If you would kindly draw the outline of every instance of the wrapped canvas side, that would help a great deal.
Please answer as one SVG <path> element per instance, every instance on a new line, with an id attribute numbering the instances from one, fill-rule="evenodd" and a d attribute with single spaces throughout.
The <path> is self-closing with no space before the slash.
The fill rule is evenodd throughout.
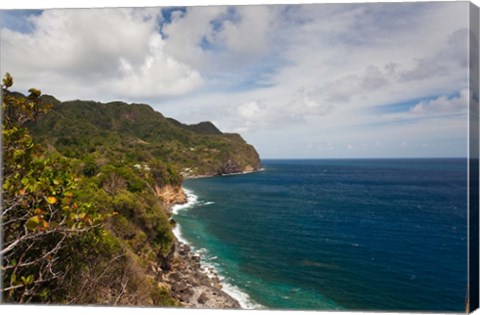
<path id="1" fill-rule="evenodd" d="M 469 266 L 468 270 L 469 276 L 468 282 L 469 284 L 466 311 L 471 312 L 479 307 L 479 101 L 479 18 L 479 8 L 473 4 L 470 4 L 469 17 L 470 24 L 469 53 L 469 82 L 470 86 L 469 115 L 469 199 Z"/>

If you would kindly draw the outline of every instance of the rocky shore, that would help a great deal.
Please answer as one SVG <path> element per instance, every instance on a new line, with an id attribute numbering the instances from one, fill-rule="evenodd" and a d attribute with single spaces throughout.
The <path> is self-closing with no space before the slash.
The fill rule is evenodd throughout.
<path id="1" fill-rule="evenodd" d="M 171 290 L 173 297 L 181 301 L 182 305 L 186 307 L 197 308 L 241 308 L 239 302 L 223 291 L 222 286 L 218 277 L 213 270 L 205 270 L 201 265 L 199 255 L 194 253 L 187 244 L 182 243 L 177 240 L 175 244 L 175 251 L 170 271 L 164 277 L 164 281 L 170 285 Z"/>
<path id="2" fill-rule="evenodd" d="M 209 270 L 204 269 L 200 263 L 201 257 L 192 251 L 190 247 L 177 239 L 175 243 L 174 251 L 167 259 L 168 268 L 163 269 L 169 270 L 162 276 L 162 280 L 167 283 L 170 287 L 173 297 L 179 300 L 184 307 L 199 308 L 241 308 L 239 302 L 223 291 L 220 280 L 213 269 Z M 157 193 L 162 199 L 166 208 L 171 210 L 174 205 L 187 203 L 187 196 L 181 187 L 176 188 L 168 186 L 161 189 L 157 189 Z"/>

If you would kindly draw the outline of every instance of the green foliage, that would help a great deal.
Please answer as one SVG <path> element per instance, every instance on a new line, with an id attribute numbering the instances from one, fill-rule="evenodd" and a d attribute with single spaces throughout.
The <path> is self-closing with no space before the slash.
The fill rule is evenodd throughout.
<path id="1" fill-rule="evenodd" d="M 249 165 L 254 168 L 260 167 L 257 152 L 238 135 L 223 134 L 211 122 L 204 122 L 194 125 L 186 125 L 165 117 L 148 106 L 139 104 L 128 104 L 120 102 L 100 103 L 89 101 L 78 101 L 58 102 L 51 114 L 39 118 L 37 124 L 30 124 L 29 127 L 35 139 L 55 147 L 59 152 L 68 157 L 80 159 L 91 154 L 92 152 L 122 166 L 147 165 L 150 169 L 158 171 L 154 176 L 156 182 L 162 185 L 170 184 L 175 185 L 182 181 L 180 173 L 189 167 L 188 175 L 209 174 L 213 175 L 228 171 L 223 166 L 229 159 L 233 159 L 238 168 L 230 171 L 241 171 Z M 170 168 L 175 171 L 165 172 L 164 168 Z M 87 167 L 87 173 L 92 173 L 92 169 Z"/>
<path id="2" fill-rule="evenodd" d="M 64 158 L 44 155 L 42 148 L 34 144 L 24 124 L 35 120 L 38 114 L 48 110 L 48 106 L 41 107 L 38 101 L 41 91 L 34 89 L 29 89 L 30 95 L 26 98 L 14 97 L 7 92 L 14 81 L 8 73 L 3 80 L 2 93 L 2 116 L 4 123 L 2 127 L 3 180 L 2 187 L 2 214 L 3 246 L 1 250 L 2 260 L 3 292 L 6 301 L 28 302 L 53 301 L 53 296 L 62 299 L 62 285 L 68 277 L 68 271 L 75 266 L 58 258 L 66 255 L 75 256 L 77 249 L 73 244 L 91 231 L 102 221 L 102 216 L 93 209 L 90 204 L 77 202 L 75 198 L 78 180 L 74 175 L 69 161 Z"/>
<path id="3" fill-rule="evenodd" d="M 171 252 L 173 244 L 173 233 L 168 227 L 168 216 L 154 190 L 151 173 L 145 169 L 140 170 L 125 162 L 121 151 L 113 155 L 101 150 L 79 159 L 78 152 L 84 152 L 82 148 L 76 146 L 81 140 L 66 133 L 63 142 L 69 154 L 62 156 L 54 151 L 47 152 L 33 140 L 25 126 L 33 127 L 39 113 L 46 112 L 49 106 L 41 102 L 39 90 L 31 89 L 28 98 L 7 91 L 13 83 L 12 77 L 6 74 L 2 91 L 3 100 L 2 104 L 4 124 L 2 129 L 3 143 L 2 222 L 4 246 L 1 250 L 2 258 L 3 293 L 6 302 L 78 303 L 83 304 L 134 304 L 177 305 L 177 301 L 171 298 L 169 292 L 148 279 L 147 268 L 157 262 L 157 255 L 166 256 Z M 174 178 L 176 183 L 180 184 L 179 176 L 168 166 L 162 165 L 162 172 L 157 175 L 157 179 L 163 183 L 169 182 L 158 177 L 167 176 Z M 50 123 L 50 127 L 62 130 L 61 126 Z"/>
<path id="4" fill-rule="evenodd" d="M 156 160 L 150 163 L 150 173 L 154 184 L 160 187 L 167 185 L 180 186 L 182 182 L 182 177 L 176 169 L 170 165 L 160 161 Z"/>
<path id="5" fill-rule="evenodd" d="M 136 213 L 142 212 L 140 211 L 141 206 L 137 200 L 135 195 L 125 190 L 124 191 L 117 193 L 112 202 L 114 210 L 123 216 L 130 219 L 134 219 Z M 139 214 L 142 215 L 142 213 Z"/>
<path id="6" fill-rule="evenodd" d="M 10 88 L 13 84 L 13 79 L 9 73 L 6 73 L 6 74 L 2 81 L 4 86 L 3 88 L 6 89 Z"/>
<path id="7" fill-rule="evenodd" d="M 249 165 L 255 168 L 259 167 L 258 153 L 238 135 L 221 133 L 213 124 L 206 122 L 189 126 L 167 118 L 146 105 L 115 102 L 105 104 L 89 101 L 60 102 L 51 96 L 42 96 L 39 90 L 30 88 L 28 96 L 8 91 L 14 81 L 8 73 L 3 80 L 2 92 L 3 136 L 2 228 L 5 234 L 2 255 L 3 294 L 7 302 L 23 302 L 101 304 L 154 305 L 177 306 L 179 302 L 172 298 L 168 288 L 153 281 L 160 275 L 152 273 L 152 266 L 167 268 L 165 262 L 171 258 L 175 242 L 169 215 L 156 191 L 168 185 L 178 188 L 183 180 L 183 175 L 216 174 L 235 171 L 231 164 L 241 170 Z"/>
<path id="8" fill-rule="evenodd" d="M 95 162 L 95 158 L 90 155 L 83 159 L 84 164 L 83 167 L 83 174 L 88 177 L 91 177 L 95 175 L 97 171 L 98 168 Z"/>
<path id="9" fill-rule="evenodd" d="M 169 119 L 169 121 L 178 126 L 187 130 L 193 131 L 194 132 L 198 134 L 211 135 L 222 135 L 222 132 L 214 125 L 210 122 L 201 122 L 197 124 L 187 125 L 181 123 L 173 119 Z"/>
<path id="10" fill-rule="evenodd" d="M 174 238 L 169 220 L 158 199 L 155 195 L 151 193 L 135 194 L 124 189 L 116 195 L 112 202 L 112 206 L 118 214 L 114 221 L 114 230 L 125 239 L 131 239 L 135 236 L 131 227 L 127 226 L 127 222 L 132 223 L 141 228 L 141 230 L 147 237 L 151 245 L 164 256 L 168 255 L 172 249 Z M 123 229 L 118 228 L 121 226 Z"/>
<path id="11" fill-rule="evenodd" d="M 179 305 L 178 301 L 174 299 L 168 289 L 162 286 L 156 285 L 158 284 L 153 283 L 154 288 L 153 289 L 151 293 L 151 297 L 154 305 L 167 306 L 179 306 Z"/>

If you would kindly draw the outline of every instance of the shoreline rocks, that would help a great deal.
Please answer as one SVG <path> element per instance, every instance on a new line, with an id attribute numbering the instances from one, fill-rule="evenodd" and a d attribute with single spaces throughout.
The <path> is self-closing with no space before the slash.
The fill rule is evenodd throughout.
<path id="1" fill-rule="evenodd" d="M 177 240 L 175 244 L 175 249 L 170 270 L 163 277 L 164 281 L 170 285 L 172 296 L 180 300 L 183 306 L 191 308 L 233 308 L 240 309 L 241 307 L 238 301 L 233 298 L 222 290 L 222 286 L 217 275 L 211 272 L 209 274 L 202 268 L 199 255 L 192 252 L 188 245 Z"/>
<path id="2" fill-rule="evenodd" d="M 213 268 L 204 269 L 201 264 L 201 257 L 192 251 L 189 245 L 175 239 L 175 243 L 172 252 L 168 256 L 170 264 L 162 266 L 169 268 L 164 269 L 162 280 L 169 285 L 173 297 L 179 300 L 184 307 L 191 308 L 197 308 L 240 309 L 242 308 L 239 302 L 224 291 L 222 289 L 221 281 Z M 156 187 L 157 193 L 162 199 L 167 209 L 171 212 L 171 208 L 177 204 L 184 204 L 188 202 L 187 197 L 182 187 L 165 186 L 161 189 Z M 229 175 L 245 174 L 263 170 L 260 168 L 255 169 L 249 165 L 246 169 L 238 173 L 222 174 Z M 186 178 L 199 178 L 217 176 L 204 174 L 196 176 L 189 176 Z M 176 223 L 172 217 L 172 222 Z"/>

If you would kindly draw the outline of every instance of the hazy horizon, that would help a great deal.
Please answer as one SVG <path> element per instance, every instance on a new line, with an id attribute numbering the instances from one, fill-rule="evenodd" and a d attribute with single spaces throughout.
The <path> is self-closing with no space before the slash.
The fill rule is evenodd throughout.
<path id="1" fill-rule="evenodd" d="M 462 18 L 468 14 L 469 2 L 419 2 L 415 3 L 392 3 L 226 6 L 159 8 L 16 10 L 2 10 L 3 23 L 1 27 L 2 71 L 11 73 L 15 81 L 15 90 L 22 92 L 35 87 L 62 100 L 87 99 L 104 102 L 114 100 L 148 104 L 161 113 L 185 123 L 211 121 L 224 132 L 237 132 L 257 148 L 262 159 L 275 158 L 367 158 L 467 157 L 468 152 L 468 21 Z"/>

